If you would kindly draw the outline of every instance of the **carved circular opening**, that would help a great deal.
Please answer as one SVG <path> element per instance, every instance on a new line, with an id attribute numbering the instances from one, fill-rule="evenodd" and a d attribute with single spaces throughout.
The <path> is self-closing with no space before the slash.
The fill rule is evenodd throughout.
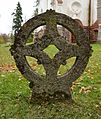
<path id="1" fill-rule="evenodd" d="M 75 63 L 76 59 L 76 57 L 73 57 L 67 60 L 66 61 L 66 65 L 61 65 L 58 71 L 58 74 L 56 75 L 63 75 L 70 70 Z"/>
<path id="2" fill-rule="evenodd" d="M 55 45 L 50 45 L 42 51 L 44 51 L 44 52 L 48 54 L 51 59 L 55 58 L 54 57 L 59 51 L 56 47 Z"/>
<path id="3" fill-rule="evenodd" d="M 42 64 L 39 65 L 37 62 L 37 59 L 27 56 L 26 55 L 26 59 L 29 65 L 32 69 L 33 71 L 41 75 L 45 76 L 46 74 L 46 72 Z"/>

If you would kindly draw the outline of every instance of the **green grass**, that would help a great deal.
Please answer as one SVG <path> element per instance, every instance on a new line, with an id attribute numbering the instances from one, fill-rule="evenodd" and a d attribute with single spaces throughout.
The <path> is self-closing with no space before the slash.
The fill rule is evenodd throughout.
<path id="1" fill-rule="evenodd" d="M 94 51 L 92 56 L 84 73 L 75 83 L 72 88 L 73 88 L 72 95 L 75 102 L 76 103 L 70 104 L 61 102 L 47 103 L 41 105 L 37 104 L 30 104 L 30 99 L 31 91 L 28 86 L 28 81 L 22 77 L 18 70 L 5 72 L 6 71 L 1 71 L 0 74 L 0 119 L 101 119 L 101 69 L 101 45 L 99 44 L 93 44 L 92 46 Z M 3 65 L 10 64 L 14 64 L 14 62 L 10 54 L 9 49 L 10 48 L 5 45 L 0 45 L 0 66 Z M 30 65 L 34 65 L 35 70 L 39 70 L 37 72 L 43 73 L 44 70 L 43 70 L 42 66 L 38 67 L 36 61 L 31 58 L 29 58 L 30 62 Z M 74 59 L 72 59 L 68 61 L 69 66 L 62 66 L 60 69 L 59 73 L 61 74 L 65 72 L 67 68 L 70 68 L 74 61 Z M 49 50 L 50 54 L 53 55 L 52 52 L 55 52 L 52 46 L 45 50 Z"/>
<path id="2" fill-rule="evenodd" d="M 9 51 L 10 47 L 8 45 L 4 44 L 1 45 L 0 43 L 0 65 L 9 64 L 14 64 L 13 57 L 12 59 L 11 55 Z"/>

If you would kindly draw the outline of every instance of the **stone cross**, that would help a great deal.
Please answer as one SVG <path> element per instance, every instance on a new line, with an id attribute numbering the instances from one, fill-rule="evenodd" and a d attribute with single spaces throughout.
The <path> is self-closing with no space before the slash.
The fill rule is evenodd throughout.
<path id="1" fill-rule="evenodd" d="M 60 100 L 70 100 L 72 99 L 71 95 L 71 91 L 72 83 L 77 79 L 78 79 L 83 72 L 86 67 L 92 52 L 89 40 L 84 30 L 79 24 L 78 22 L 68 16 L 65 15 L 60 13 L 57 13 L 53 10 L 48 10 L 46 12 L 36 16 L 28 20 L 21 28 L 18 33 L 15 37 L 15 39 L 14 43 L 11 48 L 11 53 L 15 59 L 16 65 L 21 73 L 25 78 L 29 80 L 30 84 L 30 86 L 32 89 L 32 95 L 31 99 L 32 101 L 47 100 L 51 100 L 51 99 L 55 100 L 59 99 Z M 42 38 L 41 39 L 37 39 L 34 43 L 30 45 L 26 45 L 26 42 L 31 32 L 32 32 L 37 28 L 42 25 L 46 25 L 46 29 L 44 34 Z M 31 57 L 36 58 L 39 65 L 42 64 L 45 70 L 46 74 L 47 75 L 43 76 L 37 73 L 31 68 L 26 59 L 26 55 Z M 76 40 L 76 44 L 68 43 L 68 41 L 64 37 L 59 35 L 57 28 L 57 25 L 61 25 L 67 29 L 74 35 Z M 66 60 L 67 60 L 72 57 L 76 57 L 75 63 L 73 65 L 69 71 L 62 75 L 58 75 L 57 73 L 61 65 L 66 65 Z M 48 54 L 44 52 L 44 49 L 48 47 L 50 45 L 54 45 L 59 51 L 54 57 L 53 59 L 50 58 Z"/>

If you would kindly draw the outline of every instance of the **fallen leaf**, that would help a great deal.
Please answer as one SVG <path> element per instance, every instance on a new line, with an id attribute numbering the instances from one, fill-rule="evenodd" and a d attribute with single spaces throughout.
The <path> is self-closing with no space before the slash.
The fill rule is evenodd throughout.
<path id="1" fill-rule="evenodd" d="M 81 90 L 80 88 L 79 93 L 87 93 L 91 92 L 92 87 L 90 86 L 86 86 L 88 87 L 81 87 Z"/>
<path id="2" fill-rule="evenodd" d="M 15 70 L 16 69 L 15 65 L 11 64 L 3 64 L 5 65 L 0 65 L 0 72 L 11 72 Z"/>

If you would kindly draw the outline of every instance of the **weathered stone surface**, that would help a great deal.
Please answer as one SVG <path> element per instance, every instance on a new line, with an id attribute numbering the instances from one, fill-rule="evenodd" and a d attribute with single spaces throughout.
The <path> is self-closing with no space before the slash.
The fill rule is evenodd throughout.
<path id="1" fill-rule="evenodd" d="M 21 28 L 18 33 L 15 37 L 15 41 L 11 48 L 11 52 L 15 60 L 17 66 L 22 75 L 31 82 L 30 86 L 32 89 L 32 100 L 36 100 L 36 98 L 39 99 L 40 97 L 44 100 L 53 98 L 54 99 L 71 99 L 71 88 L 72 84 L 76 79 L 80 77 L 80 76 L 83 72 L 87 64 L 92 51 L 90 45 L 88 38 L 85 33 L 82 27 L 76 21 L 69 17 L 63 14 L 57 13 L 52 10 L 50 10 L 33 18 L 27 21 Z M 46 25 L 46 30 L 44 36 L 40 39 L 36 39 L 34 44 L 26 46 L 26 41 L 30 33 L 38 27 L 44 25 Z M 25 57 L 26 56 L 30 56 L 36 58 L 38 63 L 43 65 L 46 72 L 46 76 L 42 76 L 34 71 L 32 69 L 29 65 Z M 72 44 L 68 43 L 65 38 L 59 35 L 57 28 L 57 24 L 63 26 L 71 32 L 75 36 L 77 44 Z M 60 65 L 65 65 L 67 60 L 72 57 L 76 57 L 76 60 L 74 64 L 68 72 L 61 76 L 58 76 L 57 73 L 59 69 Z M 43 50 L 50 45 L 55 45 L 59 51 L 54 57 L 52 60 Z"/>

